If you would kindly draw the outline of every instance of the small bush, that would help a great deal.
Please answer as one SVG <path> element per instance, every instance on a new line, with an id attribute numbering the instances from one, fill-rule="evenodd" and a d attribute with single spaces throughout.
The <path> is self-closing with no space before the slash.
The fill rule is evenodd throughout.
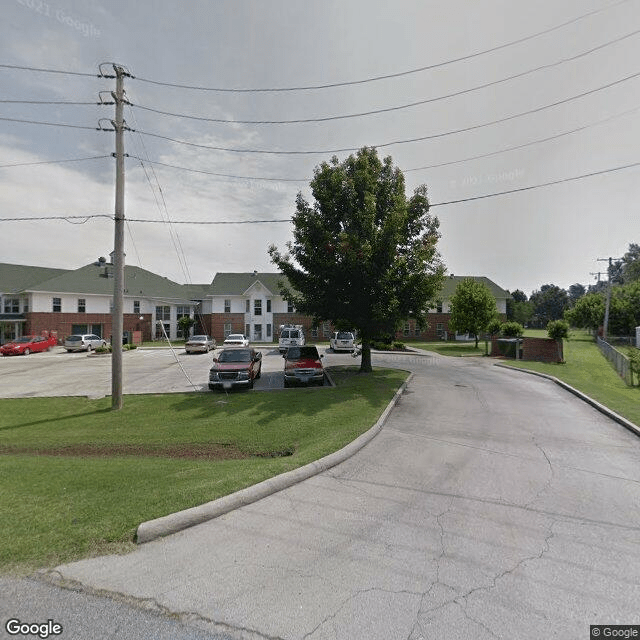
<path id="1" fill-rule="evenodd" d="M 503 336 L 508 337 L 518 337 L 522 336 L 524 332 L 524 328 L 521 324 L 517 322 L 512 321 L 510 322 L 506 322 L 502 324 L 501 331 Z"/>
<path id="2" fill-rule="evenodd" d="M 101 346 L 94 349 L 95 354 L 96 353 L 109 353 L 111 352 L 111 348 L 110 344 L 105 346 Z"/>
<path id="3" fill-rule="evenodd" d="M 401 342 L 397 341 L 396 341 L 394 342 L 393 343 L 393 349 L 398 350 L 405 350 L 406 348 L 405 344 Z"/>
<path id="4" fill-rule="evenodd" d="M 498 334 L 501 332 L 503 324 L 499 318 L 493 318 L 489 323 L 486 330 L 489 334 L 493 336 Z"/>
<path id="5" fill-rule="evenodd" d="M 549 322 L 547 326 L 547 333 L 549 337 L 555 340 L 559 340 L 569 337 L 569 325 L 567 321 L 561 320 L 555 320 Z"/>

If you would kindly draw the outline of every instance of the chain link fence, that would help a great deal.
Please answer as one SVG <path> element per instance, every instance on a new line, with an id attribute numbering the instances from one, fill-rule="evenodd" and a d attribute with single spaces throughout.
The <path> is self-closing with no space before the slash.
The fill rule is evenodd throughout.
<path id="1" fill-rule="evenodd" d="M 629 358 L 598 336 L 597 343 L 603 355 L 611 362 L 618 373 L 624 380 L 627 385 L 633 386 L 632 370 Z"/>

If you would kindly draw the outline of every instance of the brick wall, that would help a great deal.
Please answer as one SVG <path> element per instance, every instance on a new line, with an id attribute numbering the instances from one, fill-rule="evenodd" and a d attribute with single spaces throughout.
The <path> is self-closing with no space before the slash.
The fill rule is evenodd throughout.
<path id="1" fill-rule="evenodd" d="M 48 331 L 56 331 L 59 342 L 63 342 L 66 337 L 72 334 L 72 325 L 84 324 L 89 325 L 88 329 L 91 330 L 90 325 L 102 325 L 102 337 L 109 341 L 112 333 L 112 314 L 72 313 L 29 312 L 25 314 L 26 320 L 24 333 L 38 335 Z M 132 332 L 137 331 L 141 332 L 142 340 L 151 340 L 151 314 L 142 314 L 144 320 L 140 320 L 140 314 L 123 314 L 123 330 Z"/>
<path id="2" fill-rule="evenodd" d="M 208 327 L 207 333 L 213 337 L 219 345 L 225 340 L 224 331 L 224 325 L 231 322 L 231 333 L 236 333 L 245 334 L 244 314 L 240 313 L 215 313 L 205 317 L 204 322 Z"/>
<path id="3" fill-rule="evenodd" d="M 529 360 L 545 362 L 563 362 L 563 346 L 562 341 L 558 342 L 550 338 L 543 338 L 525 337 L 523 340 L 523 349 L 522 347 L 523 360 Z"/>

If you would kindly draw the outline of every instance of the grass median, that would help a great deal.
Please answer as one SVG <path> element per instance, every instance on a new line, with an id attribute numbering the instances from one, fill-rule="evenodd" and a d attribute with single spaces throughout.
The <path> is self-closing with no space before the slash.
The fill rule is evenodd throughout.
<path id="1" fill-rule="evenodd" d="M 0 572 L 20 574 L 87 556 L 130 550 L 138 523 L 210 501 L 315 460 L 340 449 L 372 426 L 407 376 L 407 372 L 377 368 L 371 376 L 357 375 L 356 367 L 331 368 L 336 387 L 253 392 L 176 394 L 127 396 L 122 411 L 110 411 L 111 398 L 95 400 L 79 397 L 0 399 L 0 537 Z"/>

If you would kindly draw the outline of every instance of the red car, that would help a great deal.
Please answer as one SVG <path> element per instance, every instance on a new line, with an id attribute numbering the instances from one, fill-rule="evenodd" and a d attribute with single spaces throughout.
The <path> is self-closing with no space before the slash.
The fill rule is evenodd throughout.
<path id="1" fill-rule="evenodd" d="M 284 375 L 284 386 L 288 387 L 295 384 L 317 384 L 321 386 L 324 384 L 324 370 L 321 359 L 324 355 L 319 355 L 316 346 L 294 346 L 288 348 L 286 353 L 282 356 L 285 360 Z"/>
<path id="2" fill-rule="evenodd" d="M 213 359 L 213 365 L 210 371 L 208 387 L 212 390 L 219 389 L 229 390 L 235 387 L 253 388 L 255 380 L 261 377 L 261 369 L 262 353 L 250 347 L 242 348 L 227 348 L 222 350 L 218 356 Z"/>
<path id="3" fill-rule="evenodd" d="M 51 337 L 27 335 L 20 337 L 15 340 L 0 347 L 0 352 L 3 356 L 16 355 L 29 355 L 30 353 L 41 352 L 50 350 L 57 345 L 57 337 Z"/>

